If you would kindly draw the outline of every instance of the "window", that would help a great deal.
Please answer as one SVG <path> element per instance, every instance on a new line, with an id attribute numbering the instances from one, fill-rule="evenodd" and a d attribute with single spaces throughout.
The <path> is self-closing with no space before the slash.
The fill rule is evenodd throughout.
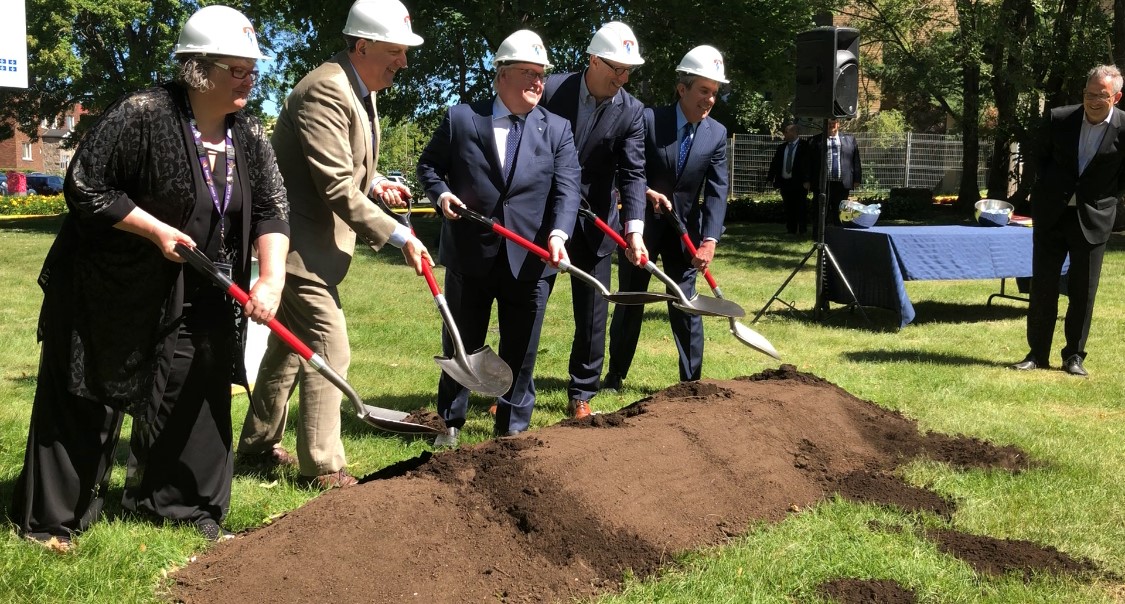
<path id="1" fill-rule="evenodd" d="M 59 158 L 59 171 L 66 171 L 71 160 L 71 153 L 61 152 Z"/>
<path id="2" fill-rule="evenodd" d="M 31 143 L 22 143 L 22 160 L 29 161 L 33 160 L 32 149 Z"/>

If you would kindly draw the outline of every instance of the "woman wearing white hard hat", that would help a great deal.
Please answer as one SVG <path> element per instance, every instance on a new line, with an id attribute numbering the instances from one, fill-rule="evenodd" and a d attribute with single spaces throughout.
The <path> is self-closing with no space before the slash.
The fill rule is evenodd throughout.
<path id="1" fill-rule="evenodd" d="M 65 195 L 69 211 L 38 279 L 45 293 L 39 328 L 42 354 L 23 471 L 16 482 L 11 516 L 24 536 L 62 548 L 100 516 L 124 413 L 134 416 L 123 507 L 144 517 L 193 524 L 208 540 L 229 536 L 220 526 L 229 506 L 232 471 L 231 383 L 246 383 L 242 349 L 247 317 L 263 323 L 272 319 L 279 305 L 288 239 L 288 204 L 270 145 L 258 120 L 241 113 L 257 76 L 256 61 L 262 58 L 251 23 L 237 10 L 218 5 L 200 9 L 185 23 L 174 52 L 180 69 L 175 81 L 127 95 L 110 106 L 82 140 L 66 178 Z M 175 250 L 177 243 L 198 249 L 226 270 L 251 296 L 240 309 L 204 276 L 186 266 Z M 251 249 L 260 259 L 261 276 L 250 289 Z"/>
<path id="2" fill-rule="evenodd" d="M 724 228 L 727 192 L 727 133 L 724 126 L 709 116 L 718 96 L 721 84 L 727 84 L 724 61 L 718 50 L 710 46 L 698 46 L 686 53 L 677 67 L 676 102 L 670 105 L 645 109 L 645 160 L 648 203 L 646 213 L 644 239 L 652 261 L 662 256 L 664 272 L 675 279 L 689 298 L 694 297 L 697 271 L 709 267 Z M 617 305 L 611 323 L 607 382 L 619 387 L 628 373 L 639 339 L 643 308 Z M 680 381 L 701 380 L 704 342 L 703 323 L 700 316 L 686 313 L 668 304 L 668 315 L 679 358 Z M 650 274 L 626 262 L 620 262 L 619 285 L 621 291 L 646 291 Z M 656 216 L 666 212 L 675 212 L 686 225 L 698 252 L 689 258 L 675 228 Z"/>

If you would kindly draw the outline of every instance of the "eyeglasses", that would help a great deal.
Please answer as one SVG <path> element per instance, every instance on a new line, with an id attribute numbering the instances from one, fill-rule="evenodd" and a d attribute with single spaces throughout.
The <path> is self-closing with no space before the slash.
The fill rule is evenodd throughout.
<path id="1" fill-rule="evenodd" d="M 1083 96 L 1084 100 L 1088 101 L 1092 101 L 1111 102 L 1113 98 L 1113 95 L 1109 95 L 1097 93 L 1085 92 L 1084 91 Z"/>
<path id="2" fill-rule="evenodd" d="M 233 79 L 240 80 L 250 77 L 252 81 L 256 81 L 260 77 L 260 72 L 256 69 L 248 69 L 236 66 L 232 66 L 218 62 L 212 62 L 212 64 L 229 72 L 229 73 Z"/>
<path id="3" fill-rule="evenodd" d="M 620 77 L 623 75 L 630 74 L 638 67 L 636 66 L 616 66 L 601 58 L 600 61 L 615 73 L 615 76 Z"/>
<path id="4" fill-rule="evenodd" d="M 525 68 L 509 68 L 522 76 L 528 82 L 544 81 L 546 76 L 544 73 L 537 72 L 531 69 Z"/>

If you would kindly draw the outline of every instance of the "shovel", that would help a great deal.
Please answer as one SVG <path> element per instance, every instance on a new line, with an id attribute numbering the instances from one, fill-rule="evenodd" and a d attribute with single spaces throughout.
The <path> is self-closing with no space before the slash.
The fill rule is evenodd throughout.
<path id="1" fill-rule="evenodd" d="M 429 264 L 423 261 L 422 266 L 424 276 L 454 347 L 454 357 L 435 356 L 434 361 L 447 375 L 469 390 L 491 396 L 501 396 L 509 390 L 513 381 L 513 375 L 510 367 L 487 344 L 468 355 L 445 298 L 438 285 Z M 409 217 L 412 210 L 412 198 L 407 196 L 407 212 L 404 223 L 413 232 Z M 397 215 L 380 200 L 379 205 L 388 213 L 397 219 Z"/>
<path id="2" fill-rule="evenodd" d="M 752 348 L 776 359 L 781 360 L 777 351 L 767 339 L 757 332 L 733 318 L 730 318 L 730 332 L 740 341 Z M 697 249 L 692 241 L 682 220 L 675 212 L 669 212 L 686 248 L 693 257 Z M 722 299 L 723 295 L 716 281 L 708 268 L 704 268 L 703 273 L 711 289 L 718 299 Z"/>
<path id="3" fill-rule="evenodd" d="M 558 269 L 563 272 L 570 273 L 598 290 L 605 299 L 616 304 L 639 305 L 656 302 L 674 301 L 676 298 L 668 294 L 656 292 L 610 292 L 601 282 L 591 275 L 571 265 L 568 260 L 559 263 Z M 468 218 L 486 226 L 503 237 L 512 241 L 541 258 L 544 262 L 549 263 L 550 259 L 550 252 L 501 225 L 495 221 L 469 209 L 451 203 L 450 208 L 463 217 Z"/>
<path id="4" fill-rule="evenodd" d="M 745 316 L 745 311 L 739 305 L 729 300 L 697 295 L 689 300 L 677 283 L 662 271 L 648 258 L 643 258 L 644 263 L 643 268 L 663 282 L 675 295 L 672 299 L 672 305 L 685 312 L 691 314 L 710 316 L 721 316 L 731 318 Z M 622 237 L 611 227 L 603 221 L 584 203 L 579 211 L 582 215 L 594 221 L 598 228 L 614 239 L 616 243 L 624 249 L 628 249 L 628 245 Z"/>
<path id="5" fill-rule="evenodd" d="M 376 427 L 389 432 L 405 434 L 439 434 L 439 430 L 429 426 L 403 421 L 410 415 L 404 412 L 366 405 L 347 381 L 336 372 L 317 354 L 299 340 L 275 318 L 268 323 L 268 327 L 309 364 L 344 393 L 352 402 L 357 418 Z M 174 250 L 195 269 L 209 278 L 235 300 L 244 305 L 249 299 L 249 295 L 222 272 L 199 250 L 177 243 Z"/>

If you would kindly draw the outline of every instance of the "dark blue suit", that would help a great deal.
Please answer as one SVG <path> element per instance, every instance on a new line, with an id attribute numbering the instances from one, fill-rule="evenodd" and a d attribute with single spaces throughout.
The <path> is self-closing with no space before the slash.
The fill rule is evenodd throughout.
<path id="1" fill-rule="evenodd" d="M 627 220 L 644 220 L 645 197 L 643 105 L 623 89 L 612 99 L 606 100 L 600 116 L 587 134 L 578 130 L 579 99 L 584 72 L 552 75 L 546 80 L 542 106 L 569 121 L 576 138 L 577 152 L 581 170 L 581 196 L 599 217 L 623 235 L 623 225 Z M 579 279 L 571 278 L 575 329 L 570 358 L 568 395 L 571 400 L 590 400 L 598 391 L 605 350 L 608 303 L 598 291 Z M 580 217 L 567 247 L 573 265 L 594 276 L 609 289 L 612 265 L 612 252 L 619 246 L 591 221 Z M 621 211 L 614 195 L 615 184 L 620 193 Z"/>
<path id="2" fill-rule="evenodd" d="M 551 230 L 560 230 L 569 235 L 573 230 L 579 202 L 579 169 L 568 122 L 537 107 L 527 115 L 509 183 L 505 182 L 497 154 L 491 100 L 451 107 L 418 161 L 417 176 L 428 197 L 436 202 L 442 193 L 451 192 L 471 209 L 496 220 L 509 229 L 545 248 Z M 556 271 L 538 258 L 474 222 L 465 219 L 443 221 L 439 258 L 446 269 L 445 292 L 452 314 L 468 351 L 484 346 L 494 300 L 497 306 L 500 335 L 499 355 L 514 370 L 513 386 L 498 401 L 495 429 L 500 433 L 527 429 L 535 400 L 533 373 L 543 315 Z M 469 391 L 443 372 L 439 381 L 437 408 L 450 427 L 462 427 L 467 409 Z M 455 349 L 443 330 L 443 353 L 451 356 Z"/>
<path id="3" fill-rule="evenodd" d="M 690 237 L 697 246 L 706 238 L 721 239 L 727 204 L 727 133 L 725 127 L 710 117 L 699 123 L 682 173 L 677 179 L 676 168 L 680 144 L 675 105 L 645 109 L 645 163 L 647 186 L 668 197 L 688 229 Z M 695 295 L 696 271 L 675 227 L 646 204 L 645 244 L 653 258 L 662 257 L 664 272 L 674 279 L 689 298 Z M 639 339 L 644 307 L 617 305 L 614 310 L 610 331 L 610 350 L 609 371 L 623 378 L 627 375 Z M 680 380 L 700 380 L 703 354 L 702 317 L 681 312 L 669 303 L 668 312 L 679 356 Z M 632 265 L 621 253 L 619 262 L 620 290 L 625 291 L 645 291 L 650 278 L 649 273 Z"/>

